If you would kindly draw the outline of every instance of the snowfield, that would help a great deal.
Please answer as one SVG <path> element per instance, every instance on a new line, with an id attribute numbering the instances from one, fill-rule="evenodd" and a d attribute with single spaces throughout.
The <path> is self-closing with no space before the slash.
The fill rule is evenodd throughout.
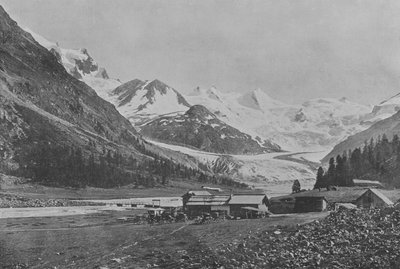
<path id="1" fill-rule="evenodd" d="M 230 92 L 226 93 L 219 92 L 216 88 L 207 89 L 196 88 L 185 97 L 192 104 L 199 104 L 203 105 L 225 122 L 241 131 L 249 134 L 254 138 L 259 137 L 263 140 L 269 140 L 279 145 L 283 149 L 291 152 L 310 151 L 328 151 L 336 144 L 350 135 L 368 128 L 369 124 L 360 124 L 363 120 L 363 116 L 371 112 L 371 107 L 351 102 L 346 99 L 320 98 L 310 100 L 299 105 L 291 105 L 275 100 L 259 89 L 243 94 Z"/>

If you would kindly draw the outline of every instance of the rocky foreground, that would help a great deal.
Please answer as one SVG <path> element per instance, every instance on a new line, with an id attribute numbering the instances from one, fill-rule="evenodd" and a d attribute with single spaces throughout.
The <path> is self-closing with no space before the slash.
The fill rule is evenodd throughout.
<path id="1" fill-rule="evenodd" d="M 278 228 L 273 231 L 266 231 L 248 232 L 247 236 L 218 246 L 213 249 L 204 248 L 190 249 L 182 255 L 178 261 L 168 254 L 151 267 L 200 268 L 400 268 L 400 210 L 395 208 L 390 209 L 360 210 L 332 212 L 326 219 L 301 226 L 291 230 Z"/>

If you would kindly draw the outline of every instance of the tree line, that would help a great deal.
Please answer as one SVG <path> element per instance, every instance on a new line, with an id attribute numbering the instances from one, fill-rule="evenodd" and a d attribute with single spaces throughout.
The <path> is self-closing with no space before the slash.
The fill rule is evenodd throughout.
<path id="1" fill-rule="evenodd" d="M 387 184 L 389 186 L 400 187 L 400 144 L 399 137 L 396 133 L 390 141 L 387 137 L 385 133 L 376 139 L 372 138 L 368 141 L 365 141 L 363 147 L 359 147 L 352 150 L 345 151 L 342 155 L 339 155 L 335 158 L 330 158 L 327 172 L 320 166 L 317 173 L 315 188 L 320 188 L 332 186 L 354 186 L 353 179 L 377 180 Z"/>
<path id="2" fill-rule="evenodd" d="M 116 151 L 104 149 L 100 152 L 94 151 L 90 140 L 87 148 L 83 148 L 66 145 L 61 145 L 45 141 L 39 141 L 25 146 L 19 153 L 16 158 L 20 168 L 17 175 L 31 178 L 35 181 L 45 184 L 79 187 L 89 186 L 102 187 L 106 188 L 131 184 L 135 186 L 153 187 L 157 185 L 167 185 L 170 179 L 185 179 L 199 181 L 238 187 L 246 187 L 246 184 L 239 183 L 227 177 L 208 174 L 200 170 L 185 166 L 175 162 L 170 159 L 161 157 L 157 154 L 150 151 L 141 143 L 137 148 L 139 151 L 150 157 L 145 157 L 138 159 L 131 155 L 124 155 Z"/>

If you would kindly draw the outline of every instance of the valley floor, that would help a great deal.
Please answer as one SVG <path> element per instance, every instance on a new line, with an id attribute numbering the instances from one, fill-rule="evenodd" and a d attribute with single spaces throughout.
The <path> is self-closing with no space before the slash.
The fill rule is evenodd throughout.
<path id="1" fill-rule="evenodd" d="M 325 217 L 328 213 L 318 213 L 283 215 L 264 219 L 250 220 L 226 221 L 201 225 L 190 225 L 182 223 L 178 223 L 159 225 L 137 225 L 119 220 L 121 216 L 140 214 L 135 211 L 105 211 L 97 214 L 43 218 L 7 219 L 0 219 L 0 268 L 7 268 L 132 268 L 178 268 L 181 260 L 190 259 L 192 255 L 203 253 L 207 259 L 218 256 L 218 247 L 223 244 L 238 242 L 251 236 L 252 232 L 267 231 L 276 231 L 278 226 L 284 226 L 289 230 L 295 228 L 297 224 L 301 224 Z M 197 268 L 196 264 L 203 264 L 201 260 L 192 260 L 192 268 Z M 212 268 L 214 264 L 210 263 L 207 267 Z"/>

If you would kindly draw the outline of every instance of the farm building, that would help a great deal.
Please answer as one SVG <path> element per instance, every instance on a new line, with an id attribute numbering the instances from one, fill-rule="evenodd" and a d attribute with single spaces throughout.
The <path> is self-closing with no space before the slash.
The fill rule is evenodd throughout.
<path id="1" fill-rule="evenodd" d="M 203 213 L 219 212 L 226 215 L 230 214 L 230 209 L 228 204 L 229 198 L 230 200 L 230 195 L 193 195 L 184 203 L 184 207 L 189 216 L 193 216 L 200 215 Z"/>
<path id="2" fill-rule="evenodd" d="M 236 194 L 231 196 L 231 198 L 228 203 L 230 208 L 230 214 L 236 217 L 247 217 L 264 213 L 268 212 L 269 201 L 265 194 Z"/>
<path id="3" fill-rule="evenodd" d="M 369 208 L 384 207 L 393 206 L 393 202 L 383 194 L 383 193 L 376 189 L 367 189 L 355 202 L 355 204 L 359 207 Z"/>
<path id="4" fill-rule="evenodd" d="M 327 209 L 327 205 L 328 203 L 324 196 L 298 196 L 300 197 L 295 197 L 295 199 L 294 212 L 298 213 L 313 212 L 319 212 L 326 211 Z"/>
<path id="5" fill-rule="evenodd" d="M 270 209 L 271 212 L 276 214 L 293 213 L 295 212 L 296 198 L 301 197 L 324 197 L 327 202 L 327 209 L 333 209 L 336 203 L 351 203 L 355 204 L 355 201 L 367 190 L 363 188 L 344 187 L 340 187 L 337 191 L 330 191 L 322 190 L 324 191 L 314 190 L 308 191 L 277 197 L 273 197 L 269 200 L 271 204 Z"/>
<path id="6" fill-rule="evenodd" d="M 382 189 L 383 187 L 382 183 L 378 181 L 368 180 L 353 179 L 354 186 L 359 187 L 376 188 Z"/>
<path id="7" fill-rule="evenodd" d="M 189 199 L 193 196 L 209 196 L 213 195 L 209 192 L 204 190 L 191 190 L 187 192 L 182 196 L 182 199 L 184 210 L 186 210 L 185 207 L 185 206 Z"/>
<path id="8" fill-rule="evenodd" d="M 301 200 L 304 199 L 309 200 L 312 198 L 299 198 L 302 197 L 324 197 L 327 203 L 327 210 L 333 210 L 336 204 L 353 204 L 359 207 L 389 206 L 393 204 L 392 199 L 396 202 L 400 194 L 399 190 L 385 190 L 369 189 L 358 187 L 339 187 L 337 191 L 323 191 L 315 190 L 277 197 L 272 197 L 270 200 L 270 211 L 276 214 L 299 212 L 296 208 L 296 204 L 301 207 L 301 203 L 308 203 Z"/>

